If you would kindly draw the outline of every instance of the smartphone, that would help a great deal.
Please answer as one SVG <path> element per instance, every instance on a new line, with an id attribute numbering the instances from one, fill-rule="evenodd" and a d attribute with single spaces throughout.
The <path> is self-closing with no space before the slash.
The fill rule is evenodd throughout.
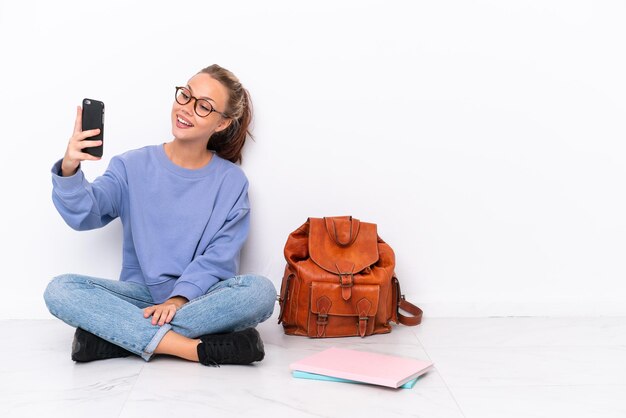
<path id="1" fill-rule="evenodd" d="M 87 140 L 99 140 L 103 141 L 104 127 L 104 103 L 101 101 L 85 98 L 82 102 L 82 130 L 100 129 L 100 133 L 98 135 L 91 137 L 85 139 Z M 96 157 L 102 157 L 103 153 L 103 144 L 96 147 L 88 147 L 83 149 L 82 151 Z"/>

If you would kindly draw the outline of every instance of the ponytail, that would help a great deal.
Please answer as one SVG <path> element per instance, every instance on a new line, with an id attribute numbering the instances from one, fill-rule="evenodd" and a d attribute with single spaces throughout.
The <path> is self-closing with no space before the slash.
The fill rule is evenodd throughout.
<path id="1" fill-rule="evenodd" d="M 237 78 L 232 72 L 215 64 L 201 70 L 200 73 L 206 73 L 224 85 L 228 91 L 229 97 L 226 110 L 224 112 L 231 120 L 230 125 L 222 131 L 216 132 L 210 137 L 206 148 L 213 151 L 220 157 L 235 163 L 240 163 L 242 159 L 242 149 L 245 144 L 247 137 L 253 138 L 250 128 L 253 114 L 252 109 L 252 105 L 249 92 L 243 87 Z"/>

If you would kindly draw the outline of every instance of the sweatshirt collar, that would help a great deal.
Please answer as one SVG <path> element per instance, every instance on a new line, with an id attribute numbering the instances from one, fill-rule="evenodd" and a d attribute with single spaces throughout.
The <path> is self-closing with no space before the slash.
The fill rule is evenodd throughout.
<path id="1" fill-rule="evenodd" d="M 213 155 L 209 163 L 202 167 L 197 169 L 189 169 L 178 166 L 171 161 L 165 152 L 163 143 L 155 147 L 155 151 L 157 159 L 162 166 L 177 175 L 189 178 L 200 178 L 209 175 L 220 163 L 221 158 L 217 154 L 213 152 Z"/>

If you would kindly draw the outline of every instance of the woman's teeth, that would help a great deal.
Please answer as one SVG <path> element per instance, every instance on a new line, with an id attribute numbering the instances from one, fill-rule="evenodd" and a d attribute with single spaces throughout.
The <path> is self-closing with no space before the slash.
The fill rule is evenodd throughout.
<path id="1" fill-rule="evenodd" d="M 178 122 L 185 125 L 190 127 L 194 126 L 194 125 L 188 122 L 187 122 L 179 117 L 177 117 Z"/>

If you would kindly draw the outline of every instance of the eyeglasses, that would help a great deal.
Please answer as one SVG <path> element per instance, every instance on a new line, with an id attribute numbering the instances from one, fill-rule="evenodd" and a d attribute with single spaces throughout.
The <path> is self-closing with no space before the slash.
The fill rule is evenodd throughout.
<path id="1" fill-rule="evenodd" d="M 192 99 L 195 101 L 194 106 L 194 110 L 197 115 L 204 118 L 209 116 L 213 112 L 218 114 L 225 118 L 228 118 L 228 116 L 221 112 L 217 111 L 209 101 L 205 99 L 199 99 L 193 96 L 188 88 L 184 87 L 176 87 L 176 92 L 175 96 L 176 102 L 181 105 L 185 105 L 189 103 Z"/>

